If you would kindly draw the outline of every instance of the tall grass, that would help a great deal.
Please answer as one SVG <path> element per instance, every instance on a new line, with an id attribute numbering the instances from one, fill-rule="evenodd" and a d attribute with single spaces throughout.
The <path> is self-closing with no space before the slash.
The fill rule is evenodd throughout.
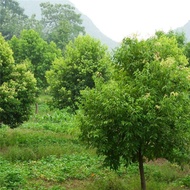
<path id="1" fill-rule="evenodd" d="M 82 152 L 88 152 L 83 145 L 69 134 L 61 133 L 57 133 L 47 130 L 32 129 L 20 128 L 16 129 L 12 129 L 6 128 L 8 129 L 0 129 L 0 156 L 10 161 L 15 161 L 20 160 L 18 161 L 37 160 L 46 157 L 50 155 L 57 155 L 55 156 L 59 157 L 62 155 L 79 154 Z"/>

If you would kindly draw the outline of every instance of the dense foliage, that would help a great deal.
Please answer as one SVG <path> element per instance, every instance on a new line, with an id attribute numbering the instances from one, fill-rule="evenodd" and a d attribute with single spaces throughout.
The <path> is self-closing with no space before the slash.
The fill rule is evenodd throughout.
<path id="1" fill-rule="evenodd" d="M 62 109 L 68 106 L 72 108 L 72 109 L 76 109 L 78 100 L 80 96 L 80 91 L 87 87 L 92 88 L 95 86 L 93 77 L 96 75 L 103 77 L 106 81 L 109 77 L 110 61 L 110 57 L 106 50 L 106 48 L 97 40 L 89 36 L 80 36 L 73 41 L 75 42 L 70 42 L 66 47 L 64 59 L 57 59 L 53 64 L 50 71 L 47 72 L 47 78 L 49 86 L 49 90 L 53 98 L 52 106 Z"/>
<path id="2" fill-rule="evenodd" d="M 29 118 L 31 111 L 31 104 L 33 104 L 35 100 L 36 86 L 36 81 L 33 75 L 28 71 L 27 62 L 17 65 L 14 64 L 14 60 L 12 55 L 12 51 L 9 46 L 7 42 L 0 35 L 0 98 L 0 123 L 9 125 L 13 128 L 17 126 L 25 121 Z"/>
<path id="3" fill-rule="evenodd" d="M 189 99 L 190 81 L 190 70 L 186 66 L 188 62 L 182 51 L 178 46 L 176 38 L 171 38 L 164 36 L 139 41 L 135 38 L 130 39 L 128 38 L 124 39 L 122 45 L 115 53 L 116 78 L 107 83 L 102 83 L 101 80 L 97 80 L 96 88 L 83 91 L 82 95 L 83 99 L 80 107 L 81 109 L 78 116 L 80 121 L 79 125 L 82 132 L 82 139 L 88 142 L 91 146 L 96 147 L 98 153 L 106 156 L 104 163 L 112 168 L 117 169 L 123 161 L 126 166 L 135 162 L 139 163 L 139 168 L 141 176 L 141 189 L 146 189 L 143 166 L 143 159 L 152 160 L 156 158 L 165 158 L 173 162 L 177 162 L 181 164 L 189 159 L 189 148 L 187 145 L 189 141 L 189 130 L 190 104 Z"/>
<path id="4" fill-rule="evenodd" d="M 12 0 L 6 1 L 8 0 L 0 0 L 0 7 L 1 17 L 0 22 L 1 20 L 0 27 L 0 31 L 5 38 L 6 39 L 10 39 L 12 36 L 17 34 L 22 30 L 24 23 L 28 17 L 24 14 L 24 9 L 22 9 L 17 1 Z"/>
<path id="5" fill-rule="evenodd" d="M 44 180 L 47 189 L 47 182 L 61 183 L 71 178 L 76 180 L 101 178 L 114 173 L 99 169 L 104 157 L 104 164 L 116 170 L 121 166 L 122 170 L 118 171 L 120 177 L 127 176 L 125 185 L 116 185 L 108 180 L 105 189 L 131 189 L 136 187 L 126 186 L 131 183 L 131 176 L 136 179 L 136 171 L 139 167 L 142 190 L 146 189 L 144 170 L 144 161 L 160 158 L 182 165 L 189 161 L 189 132 L 190 104 L 189 98 L 190 84 L 190 43 L 186 43 L 184 34 L 179 34 L 172 31 L 165 33 L 161 31 L 156 32 L 155 36 L 145 40 L 139 40 L 135 38 L 125 38 L 120 47 L 114 52 L 113 61 L 105 48 L 99 41 L 87 36 L 79 36 L 85 33 L 82 24 L 81 15 L 76 13 L 74 7 L 68 5 L 41 3 L 42 17 L 41 21 L 37 20 L 34 14 L 30 19 L 15 0 L 0 0 L 0 10 L 1 14 L 0 25 L 0 69 L 0 163 L 4 165 L 0 174 L 0 188 L 17 189 L 26 185 L 26 181 L 30 179 L 39 181 Z M 45 115 L 33 115 L 33 122 L 24 125 L 20 130 L 10 130 L 5 125 L 16 128 L 31 117 L 31 106 L 35 101 L 37 87 L 46 89 L 47 85 L 51 96 L 51 106 L 58 109 L 45 111 Z M 146 174 L 151 173 L 148 180 L 154 179 L 156 184 L 155 189 L 166 189 L 168 182 L 175 181 L 177 188 L 190 187 L 189 176 L 179 180 L 179 168 L 174 165 L 170 165 L 178 174 L 173 174 L 164 178 L 163 172 L 146 170 Z M 98 154 L 104 156 L 97 158 L 94 154 L 94 150 L 88 151 L 81 145 L 77 136 L 81 131 L 81 139 L 97 150 Z M 25 163 L 19 162 L 20 167 L 25 167 L 24 174 L 16 167 L 11 165 L 6 159 L 13 162 L 19 160 Z M 75 113 L 68 112 L 68 106 L 72 111 L 79 108 L 76 121 Z M 164 180 L 164 185 L 157 187 L 160 180 Z M 123 166 L 130 168 L 126 174 Z M 97 189 L 103 189 L 103 185 L 97 185 Z M 62 184 L 56 188 L 62 188 Z M 10 40 L 8 44 L 5 40 Z"/>
<path id="6" fill-rule="evenodd" d="M 10 0 L 8 1 L 4 0 L 0 0 L 0 10 L 1 14 L 0 23 L 0 31 L 6 40 L 10 40 L 14 35 L 18 37 L 23 29 L 27 30 L 33 29 L 40 34 L 41 37 L 49 43 L 52 41 L 61 49 L 64 50 L 68 42 L 76 37 L 80 34 L 84 34 L 85 30 L 82 24 L 81 14 L 76 13 L 75 8 L 67 4 L 58 4 L 42 3 L 40 4 L 41 8 L 42 16 L 41 14 L 41 19 L 38 20 L 34 14 L 30 17 L 24 13 L 24 9 L 20 7 L 19 3 L 15 0 Z"/>
<path id="7" fill-rule="evenodd" d="M 55 5 L 48 3 L 41 3 L 42 19 L 41 21 L 43 25 L 43 29 L 44 37 L 48 42 L 53 41 L 55 42 L 60 49 L 64 50 L 66 45 L 72 40 L 80 34 L 84 34 L 84 27 L 82 27 L 82 21 L 80 17 L 82 15 L 75 13 L 75 8 L 67 4 L 55 4 Z"/>
<path id="8" fill-rule="evenodd" d="M 116 64 L 120 68 L 124 69 L 127 75 L 130 75 L 130 77 L 135 77 L 134 73 L 138 70 L 142 71 L 143 68 L 146 63 L 149 63 L 156 60 L 161 61 L 161 60 L 165 60 L 169 57 L 173 57 L 178 63 L 179 64 L 185 65 L 187 64 L 187 60 L 183 53 L 183 49 L 178 47 L 179 44 L 177 40 L 176 41 L 176 36 L 168 37 L 165 35 L 160 35 L 160 36 L 153 38 L 147 39 L 146 41 L 144 40 L 139 41 L 137 38 L 125 38 L 120 48 L 115 52 L 114 57 Z"/>
<path id="9" fill-rule="evenodd" d="M 45 72 L 50 69 L 50 67 L 52 63 L 56 58 L 61 57 L 62 53 L 61 52 L 56 46 L 56 44 L 52 42 L 48 44 L 47 42 L 42 39 L 38 33 L 33 30 L 24 30 L 20 33 L 22 34 L 18 37 L 14 36 L 10 41 L 9 43 L 14 53 L 14 58 L 16 63 L 19 63 L 25 60 L 29 60 L 31 63 L 31 70 L 34 74 L 35 78 L 37 79 L 37 83 L 38 87 L 42 88 L 47 87 L 47 84 L 45 76 Z"/>
<path id="10" fill-rule="evenodd" d="M 190 42 L 188 42 L 184 33 L 180 33 L 172 31 L 167 32 L 169 33 L 165 33 L 162 31 L 157 31 L 156 33 L 157 37 L 166 36 L 170 38 L 176 38 L 178 46 L 181 50 L 182 51 L 183 51 L 188 60 L 189 64 L 188 63 L 188 68 L 190 65 Z"/>
<path id="11" fill-rule="evenodd" d="M 17 1 L 13 0 L 0 0 L 0 11 L 1 15 L 0 22 L 0 31 L 6 40 L 12 39 L 11 38 L 15 35 L 19 35 L 22 30 L 25 29 L 34 29 L 38 31 L 41 31 L 41 25 L 39 21 L 37 19 L 36 21 L 35 15 L 32 15 L 30 19 L 24 12 L 24 9 L 20 7 L 19 3 Z"/>

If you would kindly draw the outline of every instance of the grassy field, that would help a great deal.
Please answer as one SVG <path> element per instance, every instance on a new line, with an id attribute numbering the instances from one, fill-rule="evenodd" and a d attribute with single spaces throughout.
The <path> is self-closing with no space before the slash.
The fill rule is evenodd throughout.
<path id="1" fill-rule="evenodd" d="M 98 157 L 94 149 L 87 149 L 78 138 L 80 131 L 76 127 L 75 117 L 66 110 L 49 110 L 46 101 L 48 97 L 44 96 L 39 98 L 39 110 L 38 114 L 33 114 L 28 122 L 24 123 L 21 127 L 14 129 L 10 129 L 6 126 L 3 126 L 0 130 L 0 189 L 25 190 L 43 190 L 47 189 L 54 190 L 140 190 L 140 183 L 138 170 L 138 166 L 134 164 L 128 168 L 122 167 L 116 172 L 112 171 L 107 168 L 102 167 L 103 157 Z M 190 170 L 189 166 L 185 166 L 182 170 L 178 165 L 172 164 L 162 159 L 152 162 L 145 163 L 145 171 L 148 190 L 185 190 L 190 189 Z"/>

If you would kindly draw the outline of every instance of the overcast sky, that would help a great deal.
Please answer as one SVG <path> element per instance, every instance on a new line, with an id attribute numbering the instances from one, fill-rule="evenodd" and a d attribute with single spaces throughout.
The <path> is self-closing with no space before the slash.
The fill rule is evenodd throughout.
<path id="1" fill-rule="evenodd" d="M 106 35 L 112 39 L 119 42 L 125 37 L 133 34 L 137 34 L 142 37 L 147 36 L 154 34 L 155 30 L 163 30 L 166 32 L 171 29 L 175 29 L 184 25 L 190 20 L 190 0 L 70 0 L 83 14 L 87 15 L 100 30 Z"/>

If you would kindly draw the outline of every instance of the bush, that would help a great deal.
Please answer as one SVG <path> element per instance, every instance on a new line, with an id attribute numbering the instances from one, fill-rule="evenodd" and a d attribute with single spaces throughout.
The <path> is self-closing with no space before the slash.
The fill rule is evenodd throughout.
<path id="1" fill-rule="evenodd" d="M 0 34 L 0 91 L 0 125 L 5 124 L 10 125 L 11 128 L 15 128 L 25 121 L 29 119 L 29 116 L 31 112 L 31 106 L 35 101 L 35 97 L 37 89 L 36 86 L 36 81 L 34 77 L 28 70 L 28 63 L 26 62 L 21 64 L 15 65 L 14 60 L 12 54 L 13 54 L 8 44 Z"/>

